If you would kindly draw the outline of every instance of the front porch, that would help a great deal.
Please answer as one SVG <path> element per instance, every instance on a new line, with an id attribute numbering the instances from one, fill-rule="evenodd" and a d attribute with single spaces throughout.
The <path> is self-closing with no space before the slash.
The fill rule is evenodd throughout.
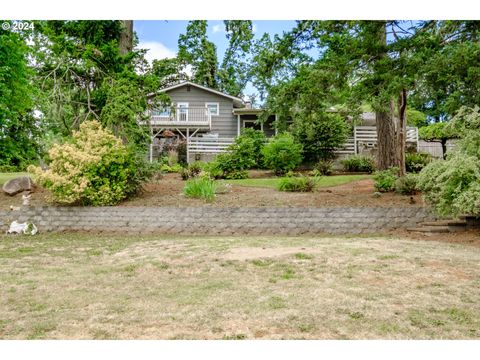
<path id="1" fill-rule="evenodd" d="M 241 108 L 239 109 L 234 109 L 233 113 L 237 120 L 237 137 L 241 134 L 242 130 L 246 128 L 252 128 L 264 132 L 266 137 L 271 137 L 276 135 L 276 129 L 275 124 L 277 120 L 277 115 L 272 115 L 264 122 L 259 122 L 258 119 L 259 115 L 264 111 L 263 109 L 247 108 Z"/>

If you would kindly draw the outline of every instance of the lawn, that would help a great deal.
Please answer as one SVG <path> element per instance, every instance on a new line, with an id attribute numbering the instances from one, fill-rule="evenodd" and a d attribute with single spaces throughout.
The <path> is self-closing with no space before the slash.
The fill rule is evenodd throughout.
<path id="1" fill-rule="evenodd" d="M 324 176 L 320 178 L 318 183 L 318 187 L 331 187 L 350 183 L 355 181 L 372 178 L 370 175 L 337 175 L 333 176 Z M 249 179 L 227 180 L 226 182 L 230 183 L 233 185 L 247 186 L 254 187 L 261 187 L 272 188 L 276 189 L 278 185 L 282 178 L 280 176 L 275 178 L 253 178 Z"/>
<path id="2" fill-rule="evenodd" d="M 384 237 L 190 237 L 66 234 L 49 234 L 30 237 L 0 235 L 0 337 L 4 339 L 130 339 L 134 338 L 165 339 L 390 339 L 472 339 L 480 337 L 480 253 L 477 248 L 467 245 Z"/>
<path id="3" fill-rule="evenodd" d="M 2 185 L 9 180 L 20 176 L 29 176 L 29 174 L 25 172 L 4 173 L 2 173 L 0 172 L 0 185 Z"/>

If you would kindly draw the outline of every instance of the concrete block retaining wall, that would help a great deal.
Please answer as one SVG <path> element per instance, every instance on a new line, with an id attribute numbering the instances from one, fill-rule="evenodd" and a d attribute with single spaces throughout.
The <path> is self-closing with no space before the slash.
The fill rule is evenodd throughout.
<path id="1" fill-rule="evenodd" d="M 423 221 L 436 219 L 427 209 L 420 207 L 390 208 L 342 207 L 332 208 L 302 208 L 268 207 L 250 208 L 246 207 L 232 208 L 192 207 L 40 207 L 36 208 L 23 208 L 17 211 L 0 211 L 0 229 L 4 234 L 13 220 L 21 222 L 29 221 L 37 225 L 39 232 L 78 231 L 135 233 L 191 234 L 220 235 L 247 234 L 283 234 L 294 235 L 324 233 L 373 233 L 396 229 L 410 228 Z"/>

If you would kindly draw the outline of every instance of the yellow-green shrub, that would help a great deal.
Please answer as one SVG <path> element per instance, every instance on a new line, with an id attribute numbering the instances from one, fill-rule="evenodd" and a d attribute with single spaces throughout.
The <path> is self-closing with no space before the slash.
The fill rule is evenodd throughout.
<path id="1" fill-rule="evenodd" d="M 79 131 L 74 131 L 71 140 L 62 144 L 55 144 L 49 151 L 49 157 L 51 161 L 47 170 L 31 166 L 28 170 L 33 173 L 38 183 L 50 191 L 52 196 L 51 200 L 63 204 L 104 205 L 114 205 L 136 191 L 144 179 L 145 171 L 142 167 L 142 162 L 116 137 L 108 130 L 104 129 L 98 121 L 88 121 L 80 125 Z"/>

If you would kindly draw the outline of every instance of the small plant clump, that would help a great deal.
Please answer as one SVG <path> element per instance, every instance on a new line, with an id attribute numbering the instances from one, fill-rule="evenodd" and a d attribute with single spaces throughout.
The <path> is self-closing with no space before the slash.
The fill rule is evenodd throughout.
<path id="1" fill-rule="evenodd" d="M 405 159 L 406 171 L 409 173 L 418 173 L 427 165 L 432 161 L 432 157 L 429 153 L 425 153 L 419 152 L 421 153 L 406 153 L 405 155 Z"/>
<path id="2" fill-rule="evenodd" d="M 397 179 L 395 183 L 395 191 L 403 195 L 414 195 L 418 192 L 417 185 L 417 175 L 415 174 L 408 174 L 404 176 Z"/>
<path id="3" fill-rule="evenodd" d="M 352 172 L 361 172 L 372 173 L 375 169 L 375 163 L 373 158 L 366 156 L 358 155 L 354 155 L 340 161 L 343 166 L 345 171 Z"/>
<path id="4" fill-rule="evenodd" d="M 314 171 L 320 175 L 327 176 L 332 174 L 333 170 L 333 161 L 329 160 L 321 160 L 317 162 L 314 167 Z"/>
<path id="5" fill-rule="evenodd" d="M 373 178 L 375 182 L 374 185 L 375 189 L 380 192 L 389 192 L 395 190 L 395 183 L 398 177 L 399 168 L 395 167 L 388 168 L 390 169 L 375 172 Z"/>
<path id="6" fill-rule="evenodd" d="M 216 192 L 216 182 L 208 177 L 199 177 L 193 179 L 187 180 L 183 191 L 186 197 L 193 198 L 198 198 L 203 199 L 208 202 L 210 202 L 214 200 Z"/>
<path id="7" fill-rule="evenodd" d="M 318 185 L 318 177 L 313 177 L 299 176 L 297 177 L 285 177 L 280 180 L 278 188 L 279 191 L 296 192 L 314 192 Z"/>

